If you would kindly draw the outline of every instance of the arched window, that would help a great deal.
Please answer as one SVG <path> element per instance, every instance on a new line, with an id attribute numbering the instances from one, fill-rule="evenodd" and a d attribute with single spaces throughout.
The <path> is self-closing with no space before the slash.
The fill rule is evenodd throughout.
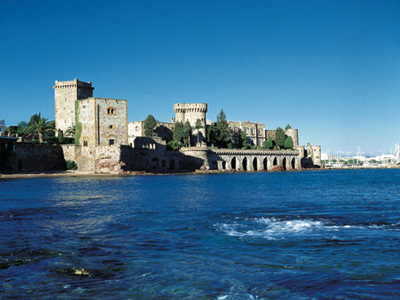
<path id="1" fill-rule="evenodd" d="M 110 115 L 115 115 L 116 113 L 116 109 L 113 107 L 108 107 L 107 110 L 107 114 Z"/>

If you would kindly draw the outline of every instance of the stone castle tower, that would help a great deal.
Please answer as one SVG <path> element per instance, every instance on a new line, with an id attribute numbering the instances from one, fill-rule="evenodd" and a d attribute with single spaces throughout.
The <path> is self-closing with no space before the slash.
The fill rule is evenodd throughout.
<path id="1" fill-rule="evenodd" d="M 285 132 L 286 135 L 291 137 L 293 142 L 293 146 L 295 147 L 299 146 L 298 131 L 297 129 L 287 129 Z"/>
<path id="2" fill-rule="evenodd" d="M 70 81 L 55 81 L 55 86 L 53 87 L 55 90 L 55 125 L 56 129 L 61 129 L 65 133 L 68 128 L 75 125 L 75 101 L 81 99 L 85 99 L 93 96 L 93 92 L 94 88 L 91 82 L 83 82 L 76 79 Z"/>
<path id="3" fill-rule="evenodd" d="M 192 134 L 197 137 L 198 132 L 200 133 L 199 138 L 199 142 L 205 141 L 206 137 L 206 114 L 208 110 L 207 103 L 175 103 L 174 106 L 174 111 L 176 115 L 175 121 L 184 123 L 188 120 L 191 125 L 193 129 L 196 124 L 197 119 L 200 119 L 203 128 L 198 131 L 194 129 Z"/>

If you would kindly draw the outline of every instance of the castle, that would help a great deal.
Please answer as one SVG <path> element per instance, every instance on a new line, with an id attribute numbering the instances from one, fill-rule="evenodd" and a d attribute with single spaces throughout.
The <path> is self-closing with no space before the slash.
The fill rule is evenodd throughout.
<path id="1" fill-rule="evenodd" d="M 55 128 L 64 132 L 75 127 L 75 145 L 63 145 L 64 159 L 75 161 L 81 171 L 105 173 L 115 173 L 139 170 L 160 172 L 177 171 L 191 171 L 202 168 L 224 170 L 269 170 L 275 166 L 279 166 L 285 169 L 299 169 L 303 167 L 320 165 L 320 146 L 312 146 L 308 144 L 307 149 L 298 143 L 298 129 L 286 129 L 286 135 L 292 137 L 294 148 L 298 151 L 284 150 L 276 151 L 270 150 L 209 149 L 205 146 L 207 127 L 211 123 L 205 118 L 209 106 L 205 103 L 178 103 L 174 104 L 175 117 L 168 123 L 158 123 L 155 130 L 158 137 L 144 137 L 144 121 L 128 122 L 127 117 L 127 100 L 92 97 L 94 88 L 91 82 L 83 82 L 75 79 L 71 81 L 56 81 L 54 86 L 55 94 Z M 261 146 L 264 141 L 270 137 L 274 138 L 275 131 L 266 130 L 264 124 L 247 122 L 235 122 L 229 121 L 228 125 L 233 133 L 233 143 L 235 143 L 235 132 L 244 131 L 250 143 L 255 146 Z M 183 148 L 179 151 L 168 150 L 166 143 L 172 139 L 172 132 L 176 122 L 189 122 L 193 129 L 198 119 L 201 123 L 201 128 L 193 130 L 193 135 L 190 144 L 196 146 Z"/>

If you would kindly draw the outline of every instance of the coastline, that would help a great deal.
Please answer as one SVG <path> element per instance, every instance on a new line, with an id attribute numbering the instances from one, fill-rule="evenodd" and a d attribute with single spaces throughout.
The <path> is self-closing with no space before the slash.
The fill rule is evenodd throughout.
<path id="1" fill-rule="evenodd" d="M 385 167 L 362 167 L 340 168 L 313 168 L 298 170 L 286 170 L 258 171 L 231 171 L 223 170 L 225 171 L 211 170 L 196 170 L 192 172 L 159 173 L 154 173 L 142 171 L 136 171 L 120 173 L 99 173 L 76 171 L 54 171 L 31 173 L 1 174 L 0 175 L 0 179 L 11 179 L 34 178 L 46 178 L 69 177 L 116 177 L 139 176 L 146 176 L 187 175 L 196 175 L 219 174 L 249 173 L 267 172 L 271 173 L 280 172 L 291 172 L 314 171 L 348 170 L 383 169 L 399 169 L 399 166 L 387 166 Z"/>

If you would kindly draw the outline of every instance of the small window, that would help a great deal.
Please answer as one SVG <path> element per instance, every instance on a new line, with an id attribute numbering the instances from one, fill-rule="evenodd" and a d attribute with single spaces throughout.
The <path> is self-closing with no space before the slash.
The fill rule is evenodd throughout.
<path id="1" fill-rule="evenodd" d="M 115 140 L 113 139 L 109 139 L 109 144 L 110 146 L 115 144 Z"/>
<path id="2" fill-rule="evenodd" d="M 86 146 L 84 147 L 88 146 L 88 143 L 86 138 L 84 138 L 83 142 L 83 146 Z"/>
<path id="3" fill-rule="evenodd" d="M 113 125 L 109 125 L 109 129 L 115 129 L 115 125 L 111 124 Z"/>
<path id="4" fill-rule="evenodd" d="M 113 107 L 108 107 L 107 110 L 107 114 L 110 115 L 115 115 L 116 113 L 116 109 Z"/>
<path id="5" fill-rule="evenodd" d="M 137 125 L 135 128 L 136 131 L 139 131 L 139 127 Z"/>

